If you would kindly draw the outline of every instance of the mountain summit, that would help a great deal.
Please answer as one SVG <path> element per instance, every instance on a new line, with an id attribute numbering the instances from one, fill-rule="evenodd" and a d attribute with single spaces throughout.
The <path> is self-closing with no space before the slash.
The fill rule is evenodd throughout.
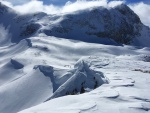
<path id="1" fill-rule="evenodd" d="M 47 25 L 46 28 L 48 27 L 48 29 L 44 30 L 43 31 L 48 35 L 56 36 L 60 37 L 64 37 L 72 39 L 82 40 L 84 41 L 101 43 L 101 41 L 105 41 L 109 43 L 110 40 L 113 40 L 118 43 L 126 44 L 130 44 L 134 38 L 140 36 L 141 34 L 142 27 L 144 26 L 141 22 L 139 18 L 129 7 L 124 4 L 119 5 L 113 8 L 98 7 L 94 7 L 89 9 L 84 10 L 75 12 L 72 14 L 63 14 L 54 21 L 61 20 L 56 23 Z M 51 22 L 51 17 L 50 20 Z"/>

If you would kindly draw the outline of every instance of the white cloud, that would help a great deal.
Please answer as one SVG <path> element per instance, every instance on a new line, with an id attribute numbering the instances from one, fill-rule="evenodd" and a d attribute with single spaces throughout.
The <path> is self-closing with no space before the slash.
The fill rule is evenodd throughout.
<path id="1" fill-rule="evenodd" d="M 28 2 L 32 0 L 6 0 L 6 1 L 11 3 L 14 4 L 23 4 Z"/>
<path id="2" fill-rule="evenodd" d="M 135 4 L 130 4 L 129 6 L 138 16 L 139 14 L 139 16 L 141 20 L 145 25 L 150 26 L 150 5 L 149 4 L 145 4 L 142 2 Z"/>
<path id="3" fill-rule="evenodd" d="M 123 3 L 125 3 L 125 1 L 110 1 L 108 4 L 109 7 L 114 7 Z"/>
<path id="4" fill-rule="evenodd" d="M 28 13 L 41 12 L 45 12 L 49 14 L 54 14 L 58 12 L 60 8 L 53 5 L 44 5 L 42 1 L 39 1 L 33 0 L 25 4 L 21 5 L 17 5 L 13 7 L 15 10 L 20 12 L 21 13 Z"/>
<path id="5" fill-rule="evenodd" d="M 87 9 L 88 8 L 93 7 L 96 6 L 94 7 L 99 6 L 103 6 L 107 7 L 107 0 L 92 1 L 83 1 L 79 0 L 76 2 L 67 4 L 62 8 L 62 12 L 71 12 L 79 10 Z"/>
<path id="6" fill-rule="evenodd" d="M 13 6 L 10 2 L 2 0 L 3 1 L 0 1 L 1 2 L 9 7 L 13 7 Z"/>
<path id="7" fill-rule="evenodd" d="M 4 3 L 9 6 L 16 10 L 17 11 L 19 11 L 21 13 L 28 13 L 41 12 L 45 12 L 49 14 L 63 13 L 72 12 L 79 10 L 81 10 L 96 6 L 103 6 L 108 7 L 117 5 L 123 2 L 121 1 L 116 1 L 110 2 L 109 5 L 107 0 L 93 0 L 89 1 L 83 0 L 78 0 L 75 2 L 69 2 L 69 1 L 63 6 L 55 6 L 51 4 L 52 5 L 46 5 L 42 2 L 44 1 L 33 0 L 21 5 L 12 5 L 11 3 L 4 0 L 3 0 L 3 4 Z"/>

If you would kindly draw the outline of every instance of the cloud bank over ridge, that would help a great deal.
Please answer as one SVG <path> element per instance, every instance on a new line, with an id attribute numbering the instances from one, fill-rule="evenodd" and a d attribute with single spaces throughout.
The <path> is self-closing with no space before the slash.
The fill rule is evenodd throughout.
<path id="1" fill-rule="evenodd" d="M 13 5 L 9 2 L 4 0 L 2 2 L 10 7 L 14 9 L 20 13 L 26 14 L 27 13 L 44 12 L 48 14 L 53 14 L 64 13 L 68 13 L 76 11 L 85 9 L 96 6 L 103 6 L 108 8 L 111 7 L 116 7 L 114 6 L 118 5 L 122 3 L 125 3 L 125 1 L 112 1 L 108 2 L 107 0 L 95 0 L 91 1 L 81 0 L 77 0 L 76 2 L 72 2 L 68 1 L 64 6 L 58 6 L 51 4 L 47 5 L 43 3 L 43 1 L 36 0 L 32 0 L 28 2 L 21 5 Z M 150 20 L 150 5 L 146 4 L 142 2 L 134 4 L 128 4 L 129 7 L 137 14 L 138 14 L 142 21 L 145 25 L 150 26 Z"/>
<path id="2" fill-rule="evenodd" d="M 129 6 L 140 18 L 142 22 L 146 25 L 150 27 L 150 4 L 146 4 L 142 2 L 134 4 L 130 4 Z"/>
<path id="3" fill-rule="evenodd" d="M 44 4 L 43 1 L 35 0 L 33 0 L 21 5 L 12 5 L 10 2 L 3 0 L 3 3 L 16 10 L 17 11 L 19 11 L 21 13 L 27 13 L 44 12 L 50 14 L 62 13 L 66 13 L 73 12 L 79 10 L 87 9 L 87 8 L 99 6 L 110 7 L 123 3 L 123 1 L 113 1 L 108 3 L 108 1 L 106 0 L 100 0 L 94 1 L 96 0 L 91 1 L 81 0 L 77 0 L 76 2 L 72 2 L 68 1 L 64 6 L 57 6 L 52 4 L 48 5 Z"/>

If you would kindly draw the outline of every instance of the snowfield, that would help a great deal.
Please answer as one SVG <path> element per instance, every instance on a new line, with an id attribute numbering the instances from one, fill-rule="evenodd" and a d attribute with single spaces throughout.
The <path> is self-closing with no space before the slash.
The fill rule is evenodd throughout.
<path id="1" fill-rule="evenodd" d="M 130 46 L 115 46 L 82 42 L 54 37 L 45 37 L 32 37 L 29 39 L 27 39 L 31 41 L 22 40 L 19 44 L 13 45 L 9 47 L 2 47 L 0 52 L 3 57 L 1 57 L 0 76 L 1 83 L 0 92 L 0 102 L 5 104 L 1 104 L 0 108 L 0 112 L 5 113 L 15 113 L 21 111 L 21 113 L 57 113 L 62 112 L 74 113 L 85 112 L 89 113 L 91 112 L 100 113 L 98 112 L 106 113 L 111 112 L 120 113 L 124 112 L 141 113 L 147 112 L 150 108 L 150 98 L 149 94 L 150 80 L 150 64 L 149 66 L 150 58 L 150 49 L 146 47 L 142 48 Z M 85 81 L 84 87 L 87 93 L 81 94 L 78 93 L 81 91 L 81 84 Z M 92 91 L 95 85 L 93 77 L 95 76 L 96 81 L 100 82 L 96 89 Z M 74 93 L 78 95 L 71 96 L 75 87 L 77 91 Z M 30 46 L 33 46 L 29 48 L 28 42 L 30 42 Z M 28 109 L 26 109 L 33 106 L 35 107 Z M 66 94 L 70 96 L 65 96 Z M 24 109 L 28 110 L 22 111 Z M 23 46 L 21 49 L 21 45 Z"/>
<path id="2" fill-rule="evenodd" d="M 106 37 L 99 37 L 88 35 L 85 32 L 92 28 L 87 28 L 87 24 L 79 20 L 81 18 L 76 18 L 76 13 L 72 15 L 48 15 L 44 13 L 31 14 L 27 15 L 21 15 L 15 12 L 11 9 L 1 4 L 0 5 L 0 113 L 128 113 L 150 113 L 150 43 L 150 29 L 142 24 L 141 22 L 136 23 L 128 21 L 126 25 L 134 28 L 134 33 L 124 34 L 133 38 L 129 39 L 123 41 L 129 41 L 128 45 L 124 45 L 124 43 L 119 43 L 123 40 Z M 107 28 L 112 22 L 100 26 L 96 24 L 98 20 L 91 20 L 92 24 L 97 26 L 99 31 L 102 26 Z M 69 19 L 74 26 L 71 32 L 67 31 L 68 35 L 66 33 L 66 28 L 70 26 L 67 19 Z M 117 9 L 111 9 L 111 15 L 113 19 L 116 19 L 112 15 L 121 16 L 120 12 L 114 13 Z M 90 16 L 89 11 L 77 12 L 82 18 L 86 15 Z M 129 9 L 123 4 L 123 10 L 118 7 L 121 12 L 126 14 Z M 130 32 L 126 29 L 120 28 L 122 24 L 118 24 L 119 25 L 115 28 L 124 30 L 123 33 Z M 102 10 L 106 10 L 107 14 L 110 10 L 101 8 L 94 11 L 97 13 Z M 128 20 L 128 18 L 124 16 L 118 21 L 121 23 L 124 19 Z M 138 16 L 134 15 L 129 20 L 134 20 Z M 104 17 L 100 15 L 101 21 L 103 21 Z M 104 32 L 100 35 L 106 35 L 104 28 Z M 81 30 L 80 30 L 78 25 L 82 25 Z M 130 12 L 130 16 L 134 12 Z M 111 26 L 113 30 L 115 26 Z M 89 43 L 97 41 L 97 43 Z M 69 37 L 63 37 L 67 35 Z M 139 30 L 137 35 L 137 30 Z M 83 37 L 80 41 L 79 39 Z"/>

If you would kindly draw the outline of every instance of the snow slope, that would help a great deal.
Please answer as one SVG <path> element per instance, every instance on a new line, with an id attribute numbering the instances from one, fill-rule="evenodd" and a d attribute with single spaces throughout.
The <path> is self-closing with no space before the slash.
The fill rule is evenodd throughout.
<path id="1" fill-rule="evenodd" d="M 50 100 L 44 103 L 29 109 L 22 111 L 18 113 L 59 113 L 100 113 L 111 113 L 109 112 L 116 113 L 124 113 L 128 112 L 137 113 L 145 113 L 149 112 L 150 108 L 150 99 L 149 92 L 150 82 L 149 84 L 150 78 L 150 67 L 148 58 L 150 53 L 149 51 L 150 49 L 145 48 L 139 49 L 130 46 L 120 47 L 119 47 L 99 45 L 98 46 L 103 48 L 97 48 L 98 53 L 101 53 L 101 55 L 92 54 L 92 56 L 82 58 L 85 62 L 89 63 L 91 68 L 104 74 L 109 82 L 109 84 L 104 84 L 98 88 L 88 93 L 86 93 L 79 95 L 71 96 L 73 95 L 58 98 Z M 118 51 L 115 54 L 114 51 Z M 95 46 L 95 44 L 91 46 Z M 90 45 L 89 43 L 88 46 Z"/>
<path id="2" fill-rule="evenodd" d="M 147 57 L 149 57 L 149 48 L 138 48 L 130 46 L 113 46 L 109 45 L 95 44 L 53 37 L 45 37 L 32 37 L 29 39 L 32 46 L 29 49 L 27 44 L 23 46 L 27 48 L 22 48 L 18 53 L 18 51 L 13 54 L 14 50 L 4 53 L 2 48 L 0 52 L 8 57 L 1 57 L 1 76 L 0 97 L 0 102 L 5 104 L 0 105 L 0 112 L 5 113 L 15 113 L 27 108 L 40 104 L 46 101 L 51 104 L 42 106 L 48 106 L 47 110 L 45 108 L 41 108 L 49 111 L 52 107 L 54 112 L 58 112 L 59 107 L 50 106 L 52 105 L 56 105 L 50 102 L 55 100 L 54 98 L 70 94 L 77 94 L 82 93 L 82 84 L 84 81 L 83 87 L 85 92 L 90 91 L 100 85 L 100 88 L 93 90 L 102 92 L 101 88 L 105 91 L 107 91 L 103 93 L 104 96 L 111 95 L 111 94 L 116 95 L 115 91 L 111 92 L 114 88 L 116 89 L 121 88 L 121 92 L 124 97 L 125 96 L 123 88 L 127 88 L 127 92 L 129 89 L 129 95 L 141 98 L 150 99 L 147 96 L 149 91 L 145 85 L 149 83 L 149 73 L 144 73 L 140 71 L 133 71 L 136 69 L 140 69 L 146 71 L 150 69 L 149 62 L 144 61 L 149 61 Z M 64 101 L 60 100 L 62 104 L 66 105 L 65 102 L 66 102 L 71 106 L 74 102 L 65 98 L 70 98 L 70 99 L 74 97 L 67 96 L 56 99 L 57 104 L 59 99 L 64 98 Z M 138 86 L 136 94 L 134 94 L 130 88 L 134 87 L 132 82 L 136 80 Z M 83 98 L 82 95 L 77 95 L 75 100 L 80 106 L 80 101 L 76 98 Z M 83 94 L 83 97 L 90 98 L 92 92 Z M 11 47 L 16 49 L 15 46 L 20 46 L 21 42 Z M 135 95 L 137 94 L 143 90 L 144 94 L 140 95 Z M 102 103 L 106 104 L 107 101 L 102 99 Z M 39 111 L 37 106 L 34 111 Z M 87 103 L 89 99 L 83 101 Z M 96 87 L 96 81 L 99 82 Z M 27 43 L 25 39 L 23 43 Z M 120 109 L 119 105 L 116 109 Z M 72 108 L 68 107 L 64 112 L 68 109 Z M 118 101 L 118 104 L 123 102 Z M 142 79 L 143 77 L 143 81 L 138 81 Z M 104 83 L 109 85 L 102 85 Z M 99 97 L 102 95 L 98 93 Z M 27 113 L 31 110 L 24 112 Z M 108 91 L 110 93 L 105 93 Z M 143 84 L 140 82 L 144 82 Z M 44 113 L 47 111 L 43 111 Z"/>
<path id="3" fill-rule="evenodd" d="M 98 112 L 107 113 L 111 112 L 116 113 L 124 113 L 128 112 L 137 113 L 142 113 L 149 112 L 150 108 L 150 98 L 149 94 L 150 78 L 150 67 L 149 63 L 150 61 L 149 34 L 150 30 L 139 21 L 134 23 L 134 19 L 139 17 L 135 15 L 128 18 L 126 16 L 120 17 L 121 19 L 117 22 L 122 22 L 122 19 L 132 20 L 133 22 L 126 23 L 128 25 L 137 28 L 136 23 L 144 30 L 138 31 L 142 34 L 132 39 L 130 45 L 123 45 L 122 42 L 118 44 L 117 40 L 110 37 L 111 38 L 103 38 L 91 36 L 84 33 L 89 30 L 89 26 L 79 22 L 86 16 L 91 16 L 94 12 L 98 13 L 105 10 L 106 15 L 121 8 L 125 8 L 123 12 L 127 10 L 126 14 L 129 9 L 125 6 L 118 6 L 113 9 L 97 8 L 84 10 L 80 12 L 74 12 L 74 14 L 49 15 L 42 13 L 21 15 L 4 5 L 0 3 L 0 113 L 61 113 L 89 113 L 91 112 L 100 113 Z M 59 29 L 67 27 L 74 29 L 66 35 L 64 35 L 64 29 Z M 98 20 L 92 16 L 90 22 L 97 22 L 93 24 L 100 28 L 103 27 L 97 25 Z M 91 40 L 84 40 L 88 35 Z M 113 13 L 111 15 L 115 14 L 121 16 L 119 12 Z M 98 15 L 103 21 L 103 16 Z M 72 21 L 68 25 L 68 19 Z M 99 43 L 87 43 L 95 41 Z M 84 26 L 79 27 L 80 23 Z M 122 24 L 114 24 L 119 26 Z M 76 28 L 82 28 L 79 30 Z M 52 33 L 48 32 L 52 30 Z M 78 38 L 82 40 L 80 42 Z M 82 42 L 83 40 L 87 42 Z M 63 37 L 68 36 L 70 37 Z"/>

